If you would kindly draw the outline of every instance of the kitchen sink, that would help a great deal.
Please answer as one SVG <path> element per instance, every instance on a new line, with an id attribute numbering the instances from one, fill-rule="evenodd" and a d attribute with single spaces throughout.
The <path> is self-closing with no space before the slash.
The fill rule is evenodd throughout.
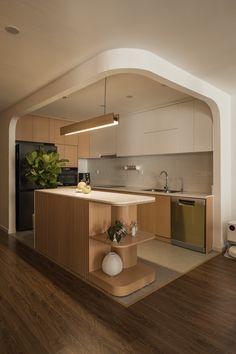
<path id="1" fill-rule="evenodd" d="M 147 189 L 142 190 L 144 191 L 152 192 L 156 192 L 171 193 L 175 193 L 180 192 L 182 191 L 176 190 L 167 190 L 167 191 L 163 189 L 160 189 L 151 188 Z"/>

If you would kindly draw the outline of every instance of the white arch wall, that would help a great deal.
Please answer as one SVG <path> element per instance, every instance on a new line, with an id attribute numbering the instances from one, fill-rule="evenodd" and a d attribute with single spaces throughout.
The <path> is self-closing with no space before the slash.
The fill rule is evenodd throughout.
<path id="1" fill-rule="evenodd" d="M 231 171 L 230 128 L 230 97 L 222 91 L 164 60 L 156 55 L 145 50 L 126 48 L 119 49 L 107 50 L 77 67 L 45 87 L 39 90 L 10 109 L 2 113 L 0 117 L 0 146 L 1 152 L 0 159 L 0 164 L 5 167 L 0 169 L 0 193 L 4 202 L 0 202 L 0 226 L 8 230 L 9 233 L 14 232 L 15 223 L 14 216 L 14 155 L 15 125 L 14 121 L 10 124 L 12 117 L 18 117 L 30 112 L 47 104 L 65 95 L 73 92 L 86 86 L 91 83 L 96 81 L 105 76 L 120 72 L 134 72 L 142 74 L 157 80 L 206 102 L 212 110 L 213 115 L 215 148 L 214 155 L 214 191 L 215 197 L 214 220 L 214 245 L 215 249 L 221 249 L 223 242 L 223 229 L 225 222 L 231 217 L 230 204 L 230 186 L 231 182 L 230 175 Z M 10 133 L 8 139 L 8 128 Z"/>
<path id="2" fill-rule="evenodd" d="M 231 160 L 231 174 L 232 178 L 231 185 L 231 197 L 232 201 L 231 206 L 232 204 L 231 218 L 232 220 L 236 220 L 236 95 L 232 97 L 232 113 L 231 132 L 231 149 L 232 153 Z"/>

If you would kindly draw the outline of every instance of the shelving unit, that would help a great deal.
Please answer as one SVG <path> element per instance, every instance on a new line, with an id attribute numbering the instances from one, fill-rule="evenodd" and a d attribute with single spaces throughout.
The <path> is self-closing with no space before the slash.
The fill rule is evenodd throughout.
<path id="1" fill-rule="evenodd" d="M 95 240 L 109 245 L 114 249 L 124 248 L 137 245 L 144 242 L 151 240 L 155 238 L 155 235 L 151 233 L 140 231 L 139 230 L 134 238 L 130 235 L 125 236 L 120 242 L 121 243 L 115 242 L 111 242 L 108 237 L 107 233 L 104 233 L 90 236 L 91 238 Z"/>
<path id="2" fill-rule="evenodd" d="M 155 234 L 140 231 L 139 230 L 134 238 L 129 234 L 122 239 L 119 243 L 110 241 L 106 232 L 96 234 L 92 233 L 89 237 L 89 281 L 90 281 L 111 294 L 115 296 L 126 296 L 139 289 L 149 284 L 155 280 L 155 271 L 146 265 L 138 261 L 137 254 L 137 248 L 138 244 L 151 240 L 155 238 Z M 121 273 L 115 276 L 109 276 L 102 271 L 101 266 L 103 258 L 109 251 L 116 252 L 121 257 L 123 264 L 123 269 Z M 111 211 L 112 219 L 115 220 L 117 215 L 119 215 L 119 220 L 129 225 L 131 221 L 137 221 L 137 205 L 128 206 L 111 207 Z M 121 220 L 123 215 L 125 220 Z"/>

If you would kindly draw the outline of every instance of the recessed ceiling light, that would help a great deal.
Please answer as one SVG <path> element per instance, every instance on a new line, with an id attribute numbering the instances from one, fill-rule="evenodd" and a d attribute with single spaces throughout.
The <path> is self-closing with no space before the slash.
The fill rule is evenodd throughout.
<path id="1" fill-rule="evenodd" d="M 132 95 L 128 95 L 127 94 L 126 98 L 130 99 L 134 97 Z"/>
<path id="2" fill-rule="evenodd" d="M 11 34 L 19 34 L 20 32 L 20 31 L 16 26 L 12 26 L 10 25 L 5 27 L 5 31 Z"/>

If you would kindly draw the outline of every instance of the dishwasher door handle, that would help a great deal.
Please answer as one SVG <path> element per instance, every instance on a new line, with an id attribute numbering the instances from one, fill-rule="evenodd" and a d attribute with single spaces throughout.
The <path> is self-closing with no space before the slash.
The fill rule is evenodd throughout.
<path id="1" fill-rule="evenodd" d="M 183 200 L 179 199 L 178 201 L 178 205 L 181 206 L 187 206 L 194 207 L 195 205 L 195 201 L 191 200 Z"/>

